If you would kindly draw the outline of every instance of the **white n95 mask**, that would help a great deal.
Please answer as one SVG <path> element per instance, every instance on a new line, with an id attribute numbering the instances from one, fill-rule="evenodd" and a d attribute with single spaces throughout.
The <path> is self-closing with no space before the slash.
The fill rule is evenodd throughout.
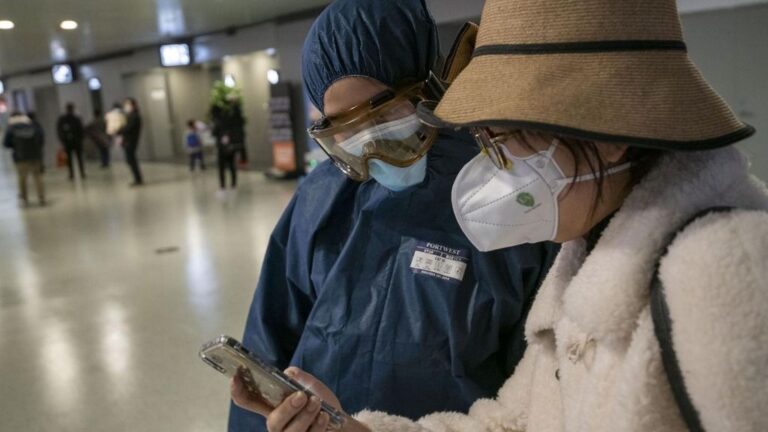
<path id="1" fill-rule="evenodd" d="M 553 157 L 559 141 L 554 140 L 547 150 L 522 158 L 511 155 L 505 146 L 499 146 L 513 166 L 506 170 L 498 169 L 484 153 L 479 154 L 459 172 L 452 189 L 452 206 L 462 231 L 477 249 L 484 252 L 529 243 L 536 243 L 554 239 L 558 230 L 559 195 L 570 183 L 592 180 L 598 177 L 593 174 L 569 178 L 565 176 Z M 629 163 L 607 170 L 606 175 L 617 173 L 631 167 Z"/>

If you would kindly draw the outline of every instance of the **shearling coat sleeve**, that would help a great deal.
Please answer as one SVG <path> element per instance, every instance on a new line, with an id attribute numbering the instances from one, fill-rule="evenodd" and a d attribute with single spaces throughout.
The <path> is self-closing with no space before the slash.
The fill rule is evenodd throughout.
<path id="1" fill-rule="evenodd" d="M 660 273 L 670 311 L 673 341 L 688 392 L 706 431 L 768 431 L 768 313 L 768 212 L 738 210 L 727 214 L 710 215 L 693 224 L 679 236 L 662 262 Z"/>
<path id="2" fill-rule="evenodd" d="M 474 403 L 467 414 L 452 412 L 437 413 L 426 416 L 415 422 L 408 419 L 379 412 L 364 411 L 354 416 L 374 432 L 524 432 L 527 428 L 526 424 L 530 398 L 529 393 L 532 387 L 541 347 L 533 345 L 529 345 L 515 372 L 504 384 L 495 399 L 480 399 Z"/>

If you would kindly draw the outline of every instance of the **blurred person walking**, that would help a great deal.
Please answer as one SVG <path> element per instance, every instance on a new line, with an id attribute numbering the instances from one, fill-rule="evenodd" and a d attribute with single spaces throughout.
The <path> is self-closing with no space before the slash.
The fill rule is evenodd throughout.
<path id="1" fill-rule="evenodd" d="M 216 143 L 218 151 L 218 161 L 220 184 L 221 189 L 226 189 L 226 171 L 228 170 L 231 175 L 231 187 L 235 188 L 237 184 L 237 178 L 236 155 L 242 152 L 245 137 L 244 128 L 245 121 L 242 115 L 239 103 L 235 100 L 230 100 L 225 107 L 213 106 L 211 113 L 213 121 L 213 134 L 216 139 Z"/>
<path id="2" fill-rule="evenodd" d="M 131 98 L 126 98 L 123 105 L 123 111 L 126 117 L 125 125 L 118 132 L 122 137 L 126 160 L 131 170 L 133 177 L 133 182 L 130 187 L 140 186 L 144 184 L 138 160 L 136 154 L 138 147 L 141 133 L 142 121 L 138 105 L 135 99 Z"/>
<path id="3" fill-rule="evenodd" d="M 44 137 L 45 135 L 44 130 L 37 117 L 37 113 L 31 111 L 27 113 L 27 117 L 29 118 L 32 123 L 32 124 L 41 135 L 42 136 L 44 142 Z"/>
<path id="4" fill-rule="evenodd" d="M 197 129 L 197 122 L 193 119 L 188 121 L 188 130 L 185 136 L 185 144 L 190 160 L 190 171 L 194 172 L 196 164 L 195 161 L 199 162 L 200 169 L 205 171 L 205 166 L 202 141 Z"/>
<path id="5" fill-rule="evenodd" d="M 8 110 L 8 105 L 4 97 L 0 95 L 0 140 L 4 139 L 4 134 L 8 126 L 9 115 Z"/>
<path id="6" fill-rule="evenodd" d="M 93 120 L 86 126 L 85 133 L 86 135 L 95 146 L 99 152 L 101 164 L 101 168 L 105 169 L 110 167 L 110 148 L 112 140 L 107 132 L 107 122 L 99 109 L 94 110 Z"/>
<path id="7" fill-rule="evenodd" d="M 27 117 L 31 120 L 32 124 L 36 131 L 39 135 L 39 138 L 43 146 L 45 142 L 45 133 L 44 129 L 38 120 L 36 112 L 31 111 L 27 113 Z M 41 168 L 40 172 L 43 173 L 45 172 L 45 157 L 44 150 L 41 154 Z"/>
<path id="8" fill-rule="evenodd" d="M 236 164 L 245 167 L 248 163 L 248 158 L 245 140 L 246 136 L 245 131 L 245 125 L 246 121 L 242 113 L 242 109 L 241 100 L 238 98 L 234 98 L 229 101 L 230 109 L 229 108 L 230 138 L 234 145 L 234 149 L 236 157 Z"/>
<path id="9" fill-rule="evenodd" d="M 4 140 L 4 146 L 13 150 L 13 159 L 17 168 L 19 191 L 19 197 L 24 205 L 28 205 L 28 197 L 26 179 L 31 174 L 34 180 L 37 194 L 40 205 L 45 205 L 45 199 L 44 186 L 42 180 L 42 167 L 44 136 L 42 130 L 29 116 L 16 112 L 9 118 L 9 125 Z"/>
<path id="10" fill-rule="evenodd" d="M 83 147 L 84 129 L 82 121 L 75 113 L 75 105 L 69 102 L 66 106 L 66 112 L 59 119 L 57 125 L 57 131 L 58 137 L 67 155 L 67 161 L 69 173 L 69 179 L 74 180 L 73 157 L 76 157 L 81 179 L 86 179 L 82 154 Z"/>

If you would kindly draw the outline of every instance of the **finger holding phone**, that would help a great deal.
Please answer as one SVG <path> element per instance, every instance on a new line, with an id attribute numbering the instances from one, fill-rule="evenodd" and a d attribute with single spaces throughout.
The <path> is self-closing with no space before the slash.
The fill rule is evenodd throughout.
<path id="1" fill-rule="evenodd" d="M 241 376 L 235 376 L 232 381 L 232 398 L 235 404 L 244 409 L 259 413 L 267 418 L 267 427 L 270 432 L 324 432 L 329 429 L 329 417 L 327 413 L 321 411 L 321 400 L 341 411 L 341 407 L 337 398 L 324 384 L 311 375 L 297 368 L 289 368 L 284 373 L 310 390 L 313 396 L 309 396 L 303 392 L 296 392 L 289 396 L 279 405 L 273 409 L 249 392 Z M 351 418 L 347 418 L 340 430 L 344 432 L 360 432 L 369 430 Z"/>
<path id="2" fill-rule="evenodd" d="M 370 432 L 367 428 L 343 412 L 337 397 L 321 382 L 311 375 L 297 368 L 290 368 L 283 372 L 275 368 L 250 352 L 236 340 L 225 335 L 204 344 L 200 351 L 200 357 L 207 364 L 224 375 L 231 377 L 231 395 L 234 403 L 242 408 L 259 414 L 267 418 L 267 425 L 270 432 L 324 432 L 328 430 L 344 432 Z"/>

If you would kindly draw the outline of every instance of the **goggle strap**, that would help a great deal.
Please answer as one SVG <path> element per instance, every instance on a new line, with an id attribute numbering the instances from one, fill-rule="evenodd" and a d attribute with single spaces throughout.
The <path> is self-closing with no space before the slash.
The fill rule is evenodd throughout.
<path id="1" fill-rule="evenodd" d="M 385 91 L 378 94 L 372 98 L 369 102 L 371 108 L 375 108 L 390 100 L 391 100 L 395 97 L 395 93 L 391 91 Z"/>
<path id="2" fill-rule="evenodd" d="M 426 100 L 432 100 L 437 101 L 441 100 L 447 90 L 447 85 L 442 81 L 431 71 L 430 71 L 424 87 L 424 95 Z"/>

